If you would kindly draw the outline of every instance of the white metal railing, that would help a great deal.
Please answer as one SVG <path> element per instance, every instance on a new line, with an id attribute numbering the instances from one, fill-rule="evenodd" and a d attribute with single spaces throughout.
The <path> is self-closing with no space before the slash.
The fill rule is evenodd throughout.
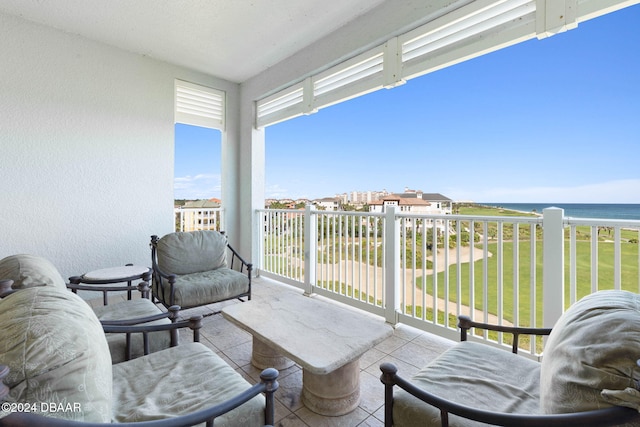
<path id="1" fill-rule="evenodd" d="M 640 238 L 640 221 L 625 221 L 565 218 L 563 210 L 556 208 L 545 209 L 543 215 L 515 217 L 407 214 L 390 207 L 383 213 L 317 211 L 309 207 L 305 210 L 259 210 L 260 250 L 261 258 L 257 264 L 260 273 L 302 288 L 308 293 L 317 293 L 385 317 L 389 323 L 403 323 L 453 339 L 457 338 L 456 316 L 463 313 L 479 321 L 518 326 L 552 326 L 567 306 L 586 294 L 602 289 L 622 289 L 640 292 L 640 256 L 637 243 Z M 528 343 L 525 350 L 535 355 L 542 345 L 540 341 Z M 503 336 L 485 334 L 481 339 L 502 344 Z"/>
<path id="2" fill-rule="evenodd" d="M 263 246 L 260 250 L 261 257 L 260 264 L 261 271 L 272 273 L 281 280 L 294 285 L 298 285 L 304 281 L 304 244 L 303 240 L 304 234 L 304 222 L 305 212 L 298 210 L 271 209 L 258 212 L 261 216 L 260 224 L 260 241 Z"/>
<path id="3" fill-rule="evenodd" d="M 640 241 L 640 221 L 604 220 L 573 218 L 565 218 L 564 222 L 567 228 L 569 247 L 568 253 L 570 270 L 568 287 L 569 291 L 569 302 L 573 303 L 588 293 L 592 293 L 602 289 L 622 289 L 638 293 L 640 289 L 640 275 L 634 275 L 629 266 L 640 266 L 640 251 L 638 251 L 638 241 Z M 581 252 L 589 252 L 589 264 L 588 269 L 578 265 L 579 256 Z M 580 292 L 579 281 L 586 278 L 590 286 L 588 292 Z"/>
<path id="4" fill-rule="evenodd" d="M 535 217 L 477 217 L 458 215 L 418 215 L 402 214 L 395 217 L 400 223 L 400 273 L 395 282 L 400 289 L 399 321 L 433 331 L 439 328 L 456 329 L 458 315 L 465 314 L 477 321 L 508 325 L 530 326 L 538 324 L 536 305 L 537 296 L 535 292 L 537 288 L 536 257 L 537 251 L 536 237 L 542 218 Z"/>
<path id="5" fill-rule="evenodd" d="M 309 261 L 314 262 L 315 274 L 309 276 L 313 292 L 323 294 L 359 307 L 371 312 L 382 315 L 386 297 L 384 285 L 385 266 L 384 259 L 384 229 L 385 219 L 384 214 L 323 211 L 315 211 L 313 215 L 317 242 L 316 249 L 310 247 L 309 252 L 317 255 Z"/>
<path id="6" fill-rule="evenodd" d="M 177 208 L 174 210 L 175 216 L 175 231 L 182 231 L 211 230 L 221 231 L 224 223 L 223 210 L 222 208 Z"/>

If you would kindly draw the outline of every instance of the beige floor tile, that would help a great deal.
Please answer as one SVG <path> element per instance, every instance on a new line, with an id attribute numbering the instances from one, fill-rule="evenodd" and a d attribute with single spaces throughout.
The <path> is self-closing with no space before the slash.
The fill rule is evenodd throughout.
<path id="1" fill-rule="evenodd" d="M 351 413 L 340 417 L 321 416 L 307 409 L 300 400 L 302 385 L 302 369 L 298 364 L 281 371 L 278 379 L 279 388 L 276 394 L 275 425 L 285 427 L 341 427 L 383 427 L 384 411 L 384 387 L 379 379 L 381 372 L 378 366 L 384 362 L 394 363 L 398 368 L 398 372 L 405 378 L 411 377 L 425 364 L 455 342 L 404 325 L 400 325 L 394 330 L 394 334 L 365 353 L 360 359 L 361 375 L 361 399 L 359 407 Z M 251 383 L 259 382 L 260 370 L 251 365 L 252 336 L 228 321 L 220 314 L 204 318 L 201 333 L 201 341 L 212 349 Z M 253 284 L 253 299 L 266 298 L 286 292 L 294 292 L 301 293 L 301 290 L 269 280 L 255 278 Z M 203 308 L 203 313 L 221 309 L 221 303 Z M 193 339 L 190 335 L 183 333 L 180 341 Z M 240 304 L 241 302 L 234 300 L 223 304 Z"/>

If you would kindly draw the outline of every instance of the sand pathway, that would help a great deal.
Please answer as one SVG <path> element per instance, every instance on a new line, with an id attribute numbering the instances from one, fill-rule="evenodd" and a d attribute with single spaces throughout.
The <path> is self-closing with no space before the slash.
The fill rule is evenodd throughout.
<path id="1" fill-rule="evenodd" d="M 382 268 L 369 265 L 363 262 L 343 260 L 339 264 L 333 265 L 318 266 L 316 273 L 318 281 L 323 281 L 341 278 L 341 282 L 347 282 L 356 289 L 369 295 L 375 295 L 378 299 L 382 297 L 383 272 Z M 484 250 L 468 246 L 450 249 L 446 260 L 444 250 L 439 249 L 436 256 L 437 272 L 443 272 L 447 266 L 456 264 L 459 255 L 461 262 L 465 264 L 482 259 L 484 255 Z M 415 289 L 415 296 L 412 283 L 424 273 L 422 269 L 408 269 L 404 271 L 404 281 L 406 288 L 404 301 L 407 306 L 415 305 L 433 308 L 434 303 L 433 296 L 425 293 L 423 301 L 422 289 Z M 449 301 L 448 306 L 448 312 L 454 314 L 458 312 L 457 303 Z M 484 313 L 476 309 L 473 317 L 477 320 L 484 321 Z M 445 311 L 445 300 L 438 298 L 438 310 Z M 460 313 L 470 315 L 469 307 L 462 305 Z M 492 315 L 488 315 L 487 322 L 496 323 L 498 319 Z M 426 276 L 433 275 L 433 270 L 425 269 Z M 370 289 L 365 289 L 368 283 Z M 493 256 L 489 251 L 488 256 Z M 430 261 L 433 257 L 428 257 Z"/>

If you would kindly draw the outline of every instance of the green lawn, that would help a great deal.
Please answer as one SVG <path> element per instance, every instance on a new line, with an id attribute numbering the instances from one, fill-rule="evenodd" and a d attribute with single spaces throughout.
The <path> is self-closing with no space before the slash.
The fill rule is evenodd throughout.
<path id="1" fill-rule="evenodd" d="M 519 292 L 517 304 L 514 298 L 514 283 L 513 242 L 505 242 L 503 246 L 502 301 L 504 319 L 511 322 L 514 318 L 514 305 L 519 307 L 519 323 L 523 326 L 529 326 L 531 290 L 531 272 L 530 241 L 519 242 L 518 272 Z M 489 257 L 486 266 L 486 283 L 485 279 L 485 264 L 483 260 L 479 260 L 474 263 L 474 292 L 475 308 L 483 310 L 486 297 L 488 313 L 498 314 L 498 269 L 497 256 Z M 621 288 L 638 293 L 638 244 L 630 243 L 622 243 L 621 247 L 622 267 Z M 576 245 L 577 281 L 577 299 L 591 293 L 591 262 L 590 257 L 591 243 L 587 241 L 578 241 Z M 613 242 L 598 242 L 598 277 L 597 290 L 614 289 L 614 269 L 612 264 L 614 247 Z M 457 286 L 458 278 L 457 267 L 453 264 L 449 269 L 449 289 L 450 299 L 455 301 L 459 298 L 463 305 L 470 306 L 471 296 L 470 263 L 462 264 L 460 275 L 461 288 L 459 296 Z M 540 323 L 542 319 L 542 242 L 538 240 L 535 266 L 536 270 L 535 284 L 536 316 Z M 569 305 L 569 243 L 565 243 L 565 282 L 567 286 L 565 290 L 565 304 Z M 444 299 L 445 274 L 442 272 L 437 274 L 438 296 Z M 428 276 L 426 280 L 427 292 L 433 294 L 433 276 Z M 488 251 L 496 255 L 498 250 L 497 243 L 489 243 Z M 422 289 L 422 278 L 416 284 Z"/>

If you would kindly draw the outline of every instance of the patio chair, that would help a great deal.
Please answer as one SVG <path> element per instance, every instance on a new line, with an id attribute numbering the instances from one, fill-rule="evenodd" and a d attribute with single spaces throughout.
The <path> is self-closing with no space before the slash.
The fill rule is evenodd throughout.
<path id="1" fill-rule="evenodd" d="M 399 376 L 395 364 L 381 363 L 381 380 L 385 387 L 385 426 L 482 426 L 486 425 L 517 426 L 599 427 L 617 425 L 640 426 L 640 394 L 638 390 L 640 343 L 640 296 L 626 291 L 600 291 L 577 302 L 563 314 L 553 329 L 508 327 L 476 322 L 465 316 L 459 316 L 461 342 L 446 351 L 408 380 Z M 517 354 L 520 335 L 548 335 L 542 362 Z M 490 344 L 470 341 L 468 332 L 473 328 L 511 334 L 513 341 L 511 352 Z"/>
<path id="2" fill-rule="evenodd" d="M 225 234 L 210 230 L 187 232 L 174 232 L 160 238 L 156 235 L 151 236 L 151 252 L 153 273 L 152 286 L 152 296 L 166 306 L 178 305 L 183 309 L 202 306 L 233 299 L 251 299 L 251 285 L 252 265 L 244 260 L 228 243 Z M 209 314 L 218 314 L 219 310 Z"/>
<path id="3" fill-rule="evenodd" d="M 0 426 L 73 426 L 84 427 L 122 423 L 132 427 L 141 421 L 145 427 L 189 426 L 205 422 L 219 426 L 261 426 L 274 423 L 273 393 L 278 389 L 277 370 L 269 368 L 261 372 L 261 383 L 252 385 L 210 349 L 198 342 L 202 316 L 165 325 L 103 326 L 88 305 L 77 295 L 59 288 L 44 286 L 20 290 L 0 300 L 0 366 L 0 379 L 0 401 L 4 401 L 0 413 Z M 105 333 L 134 333 L 144 330 L 173 330 L 186 327 L 193 329 L 194 340 L 135 359 L 112 365 Z"/>

